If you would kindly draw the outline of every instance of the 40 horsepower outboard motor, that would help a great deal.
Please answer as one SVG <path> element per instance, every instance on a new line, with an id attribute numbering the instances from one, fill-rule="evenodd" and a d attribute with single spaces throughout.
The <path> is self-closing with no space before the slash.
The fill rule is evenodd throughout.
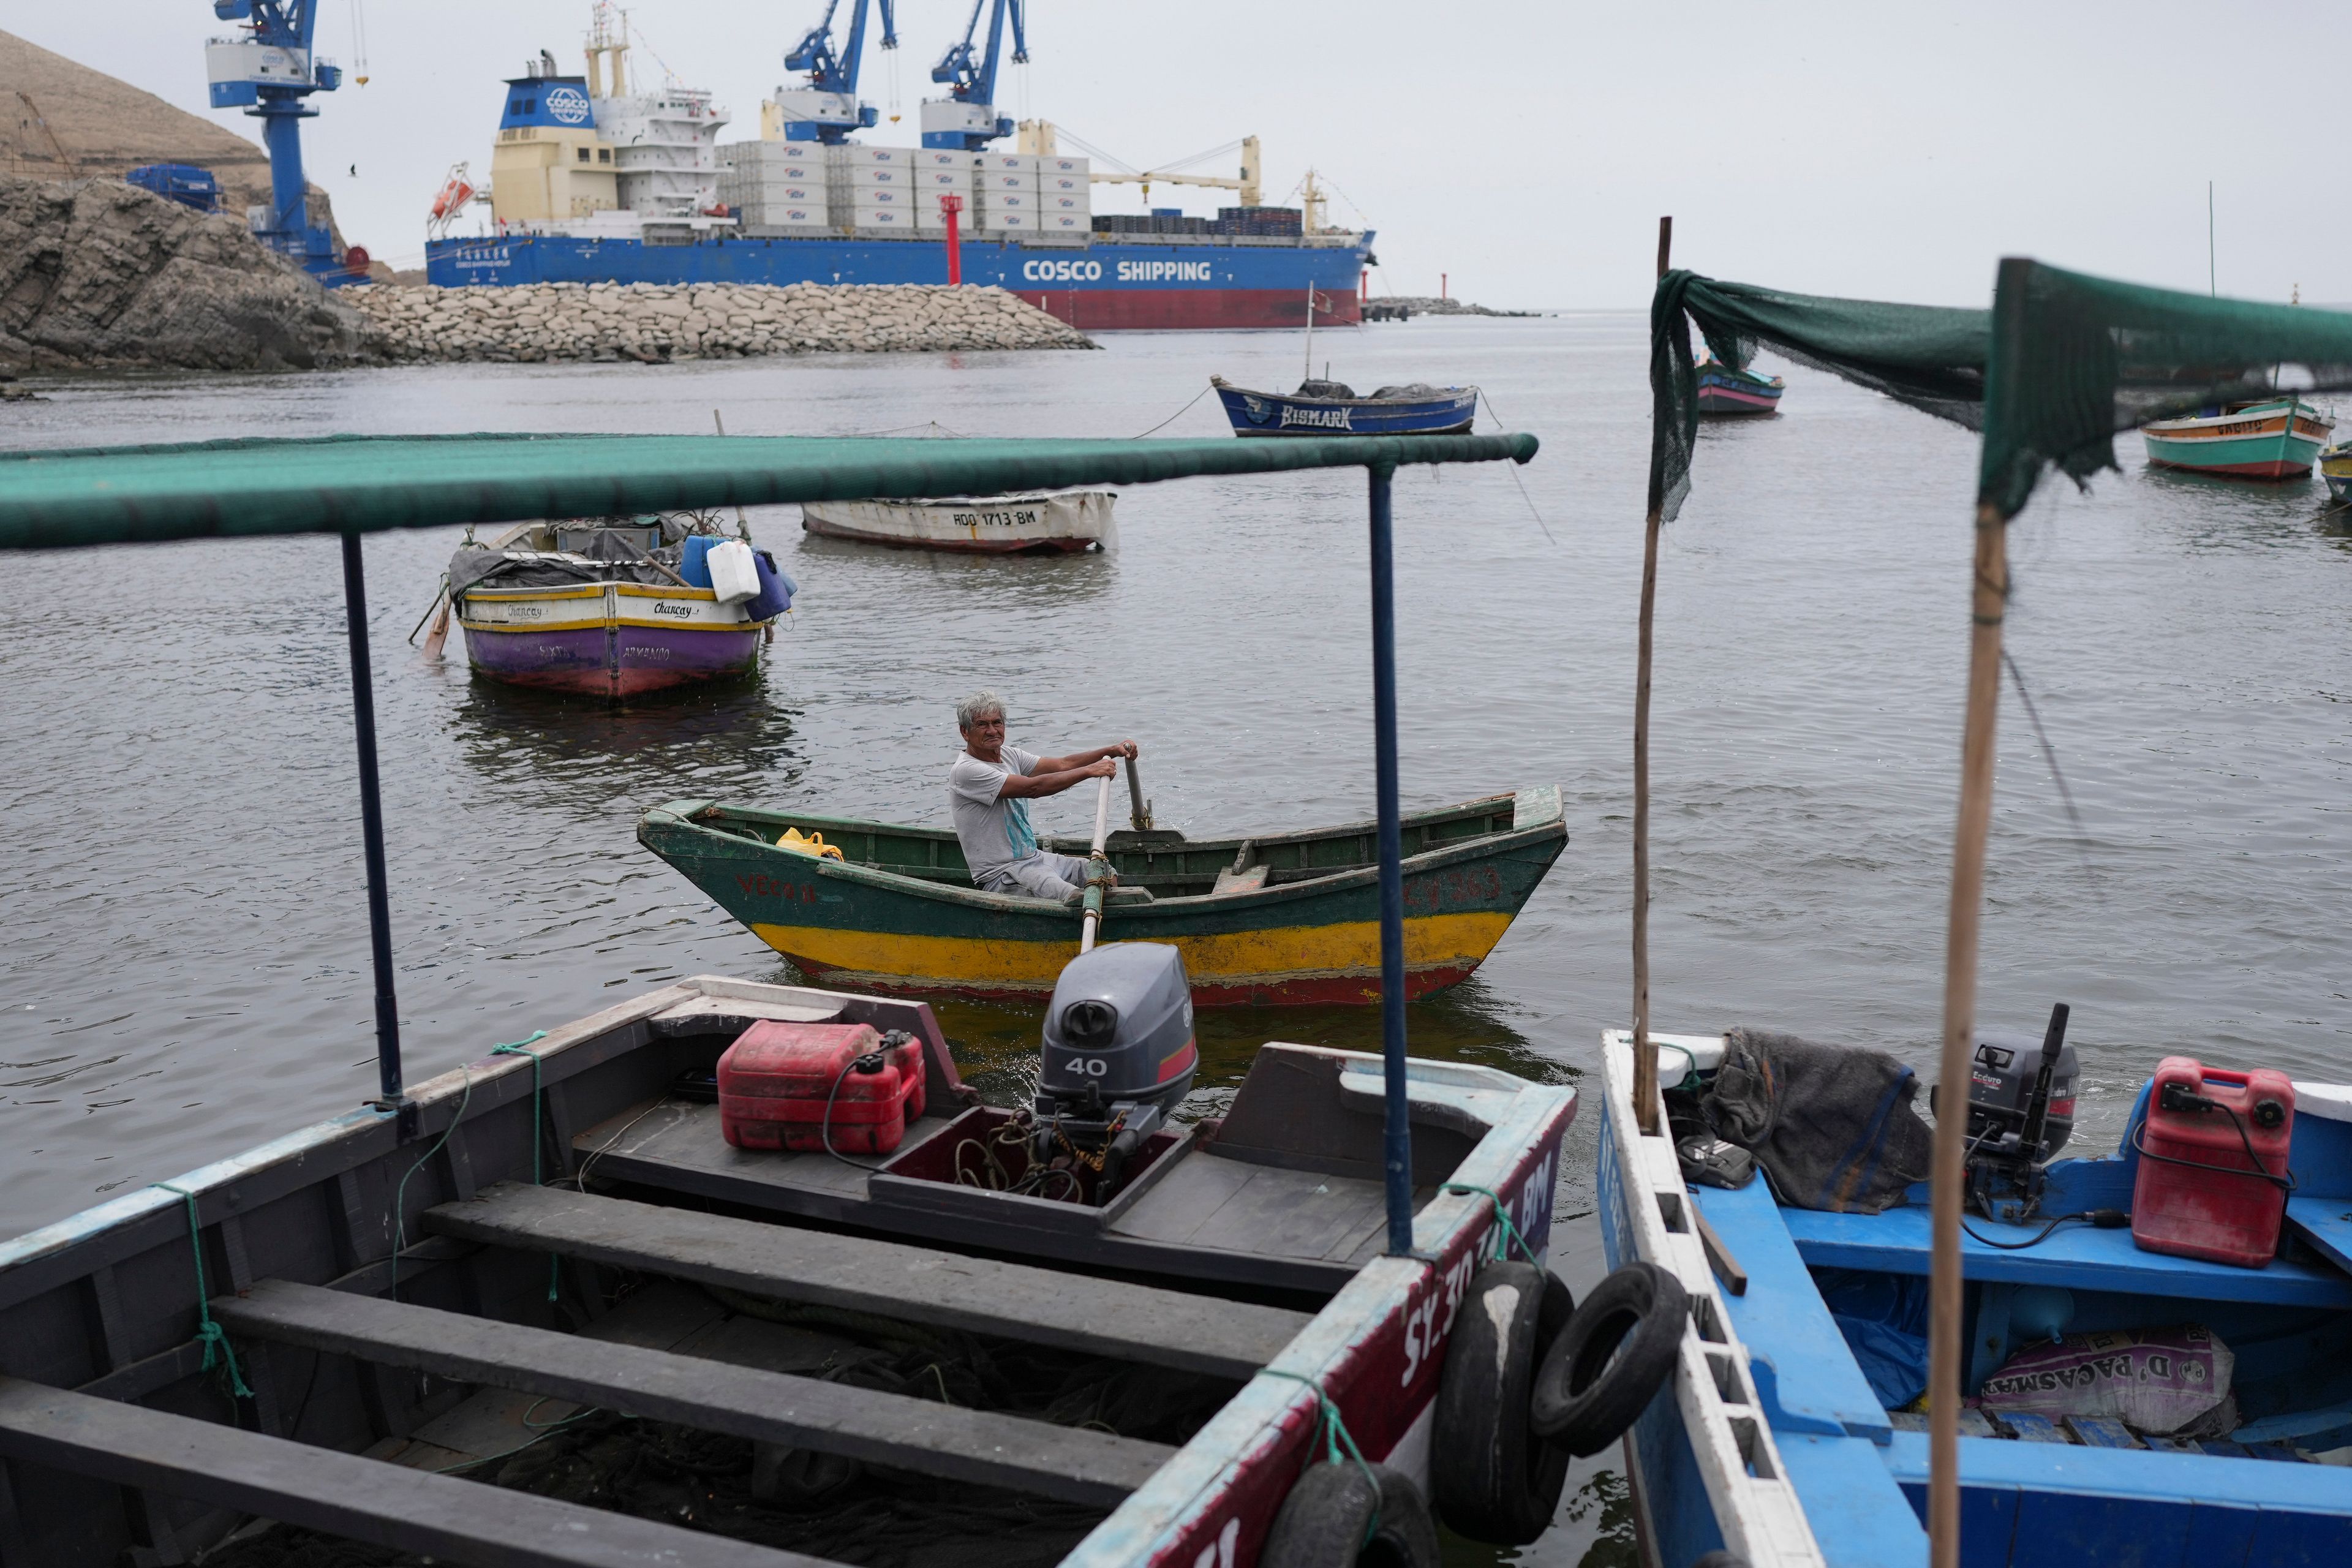
<path id="1" fill-rule="evenodd" d="M 1120 1169 L 1136 1148 L 1162 1124 L 1192 1085 L 1198 1062 L 1189 983 L 1179 952 L 1172 946 L 1131 941 L 1100 946 L 1069 963 L 1057 979 L 1044 1025 L 1042 1070 L 1034 1109 L 1038 1125 L 1036 1158 L 1042 1164 L 1073 1149 L 1100 1171 L 1107 1190 L 1117 1186 Z"/>
<path id="2" fill-rule="evenodd" d="M 2018 1224 L 2034 1215 L 2042 1191 L 2042 1168 L 2069 1141 L 2074 1121 L 2078 1068 L 2076 1053 L 2065 1037 L 2070 1009 L 2063 1004 L 2054 1004 L 2044 1037 L 2038 1042 L 2024 1035 L 1979 1032 L 1971 1061 L 1967 1128 L 1969 1194 L 1974 1205 L 1989 1218 Z"/>

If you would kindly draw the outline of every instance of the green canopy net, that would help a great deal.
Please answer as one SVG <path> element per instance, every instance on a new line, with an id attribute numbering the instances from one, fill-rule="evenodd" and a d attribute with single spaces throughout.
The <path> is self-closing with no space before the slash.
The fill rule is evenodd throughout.
<path id="1" fill-rule="evenodd" d="M 2001 262 L 1990 311 L 1806 296 L 1673 270 L 1659 280 L 1652 307 L 1653 450 L 1648 505 L 1672 520 L 1687 493 L 1699 419 L 1693 328 L 1721 363 L 1743 370 L 1764 347 L 1983 434 L 1979 500 L 2008 519 L 2022 508 L 2046 467 L 2081 480 L 2116 465 L 2113 435 L 2151 420 L 2295 392 L 2352 390 L 2352 313 L 2224 300 L 2106 280 L 2013 258 Z"/>

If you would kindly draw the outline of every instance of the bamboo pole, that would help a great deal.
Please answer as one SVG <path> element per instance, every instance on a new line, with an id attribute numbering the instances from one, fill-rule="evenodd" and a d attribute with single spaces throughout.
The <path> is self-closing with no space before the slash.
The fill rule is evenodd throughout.
<path id="1" fill-rule="evenodd" d="M 1653 637 L 1659 539 L 1662 528 L 1663 497 L 1654 493 L 1647 510 L 1637 637 L 1637 681 L 1633 720 L 1633 909 L 1632 936 L 1633 1083 L 1633 1095 L 1638 1127 L 1644 1135 L 1656 1135 L 1659 1131 L 1656 1056 L 1649 1042 L 1650 1012 L 1648 933 L 1649 895 L 1649 727 L 1653 664 Z M 1669 268 L 1673 219 L 1668 216 L 1660 218 L 1656 271 L 1661 279 Z"/>
<path id="2" fill-rule="evenodd" d="M 1979 503 L 1974 552 L 1971 636 L 1960 791 L 1950 896 L 1938 1103 L 1932 1167 L 1928 1530 L 1932 1568 L 1958 1568 L 1959 1548 L 1957 1436 L 1961 1380 L 1962 1276 L 1959 1226 L 1965 1194 L 1964 1148 L 1986 855 L 1996 763 L 1996 729 L 2007 574 L 2004 519 L 1996 506 Z"/>

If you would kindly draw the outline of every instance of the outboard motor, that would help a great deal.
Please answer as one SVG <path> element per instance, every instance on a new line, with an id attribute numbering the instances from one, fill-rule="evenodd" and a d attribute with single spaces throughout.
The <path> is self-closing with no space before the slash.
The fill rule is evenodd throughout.
<path id="1" fill-rule="evenodd" d="M 2078 1064 L 2075 1051 L 2065 1037 L 2070 1008 L 2055 1003 L 2044 1037 L 2039 1042 L 2025 1035 L 1979 1032 L 1971 1059 L 1967 1125 L 1969 1186 L 1973 1205 L 1989 1218 L 2018 1224 L 2034 1215 L 2042 1191 L 2042 1168 L 2070 1140 L 2074 1116 Z"/>
<path id="2" fill-rule="evenodd" d="M 1059 975 L 1045 1020 L 1040 1082 L 1034 1108 L 1037 1125 L 1035 1158 L 1041 1164 L 1072 1152 L 1101 1173 L 1104 1192 L 1116 1188 L 1121 1168 L 1142 1142 L 1160 1128 L 1192 1085 L 1198 1064 L 1189 981 L 1177 948 L 1130 941 L 1099 946 L 1072 961 Z"/>

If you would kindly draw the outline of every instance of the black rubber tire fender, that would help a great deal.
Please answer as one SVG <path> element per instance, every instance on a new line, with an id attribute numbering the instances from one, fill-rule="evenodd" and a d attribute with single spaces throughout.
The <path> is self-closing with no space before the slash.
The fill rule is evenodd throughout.
<path id="1" fill-rule="evenodd" d="M 1437 1513 L 1455 1533 L 1489 1544 L 1526 1545 L 1549 1527 L 1558 1509 L 1570 1456 L 1536 1433 L 1529 1419 L 1532 1382 L 1548 1349 L 1571 1321 L 1576 1305 L 1565 1283 L 1535 1264 L 1497 1260 L 1483 1267 L 1471 1281 L 1453 1319 L 1433 1423 L 1431 1472 Z"/>
<path id="2" fill-rule="evenodd" d="M 1347 1459 L 1311 1465 L 1286 1495 L 1257 1559 L 1261 1568 L 1433 1568 L 1441 1563 L 1433 1518 L 1415 1485 L 1400 1471 L 1382 1465 L 1361 1466 Z"/>
<path id="3" fill-rule="evenodd" d="M 1533 1383 L 1530 1419 L 1536 1430 L 1577 1458 L 1591 1457 L 1618 1440 L 1639 1418 L 1675 1371 L 1689 1310 L 1688 1295 L 1674 1275 L 1645 1260 L 1621 1265 L 1596 1287 L 1548 1352 Z"/>

